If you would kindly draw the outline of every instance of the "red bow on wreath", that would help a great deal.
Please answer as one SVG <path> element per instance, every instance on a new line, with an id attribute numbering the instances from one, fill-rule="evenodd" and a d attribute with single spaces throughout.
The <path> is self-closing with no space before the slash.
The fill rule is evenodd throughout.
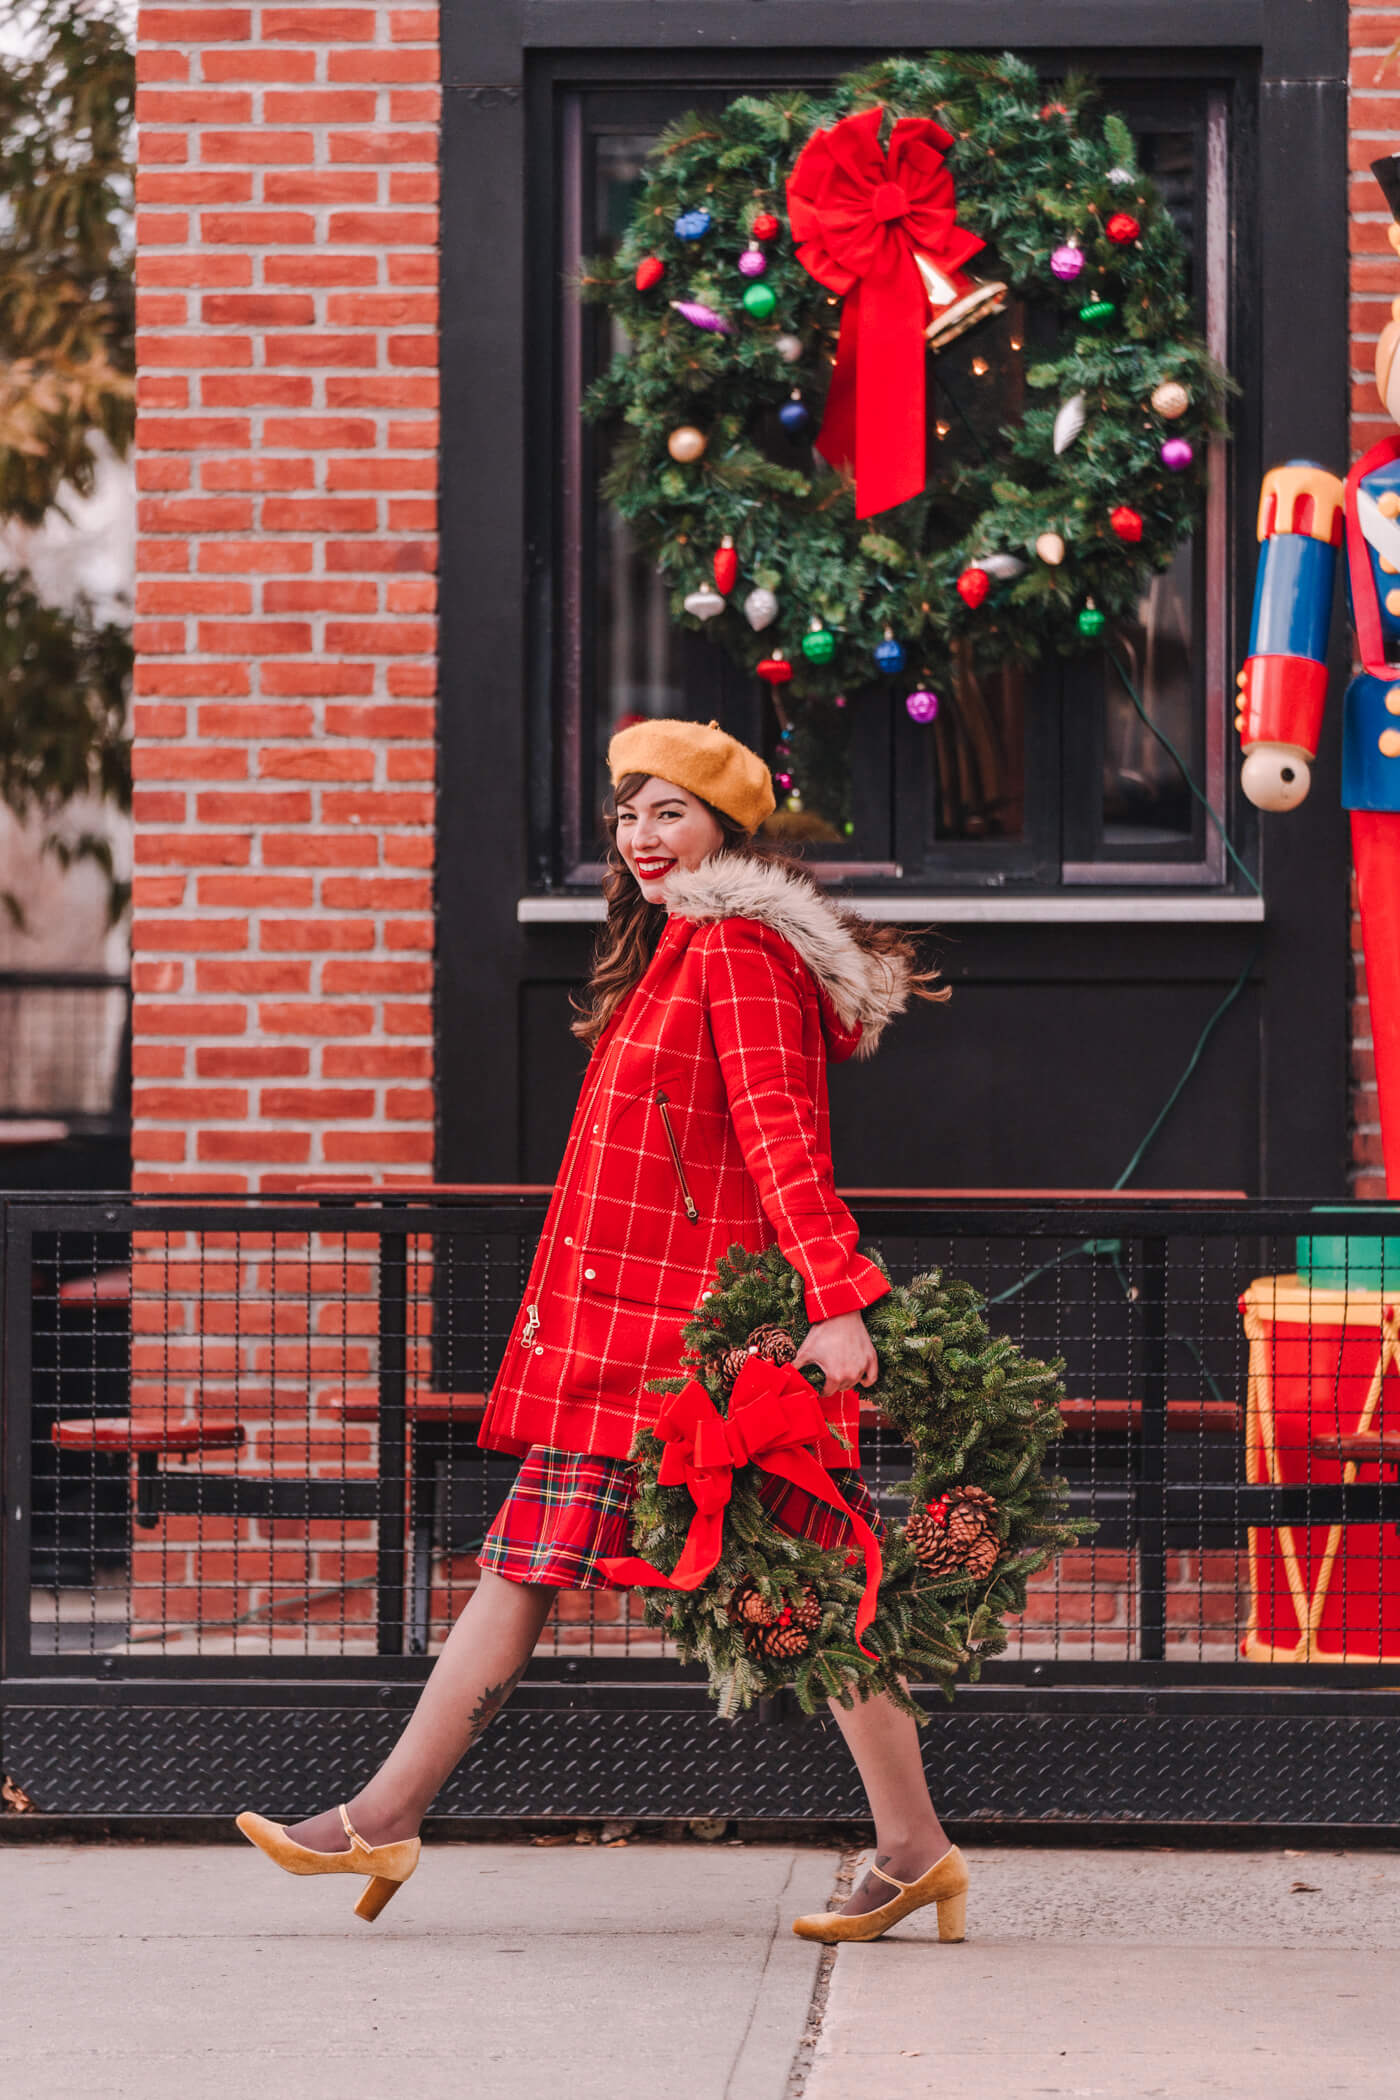
<path id="1" fill-rule="evenodd" d="M 879 139 L 884 110 L 878 105 L 816 132 L 804 147 L 786 183 L 789 216 L 799 261 L 817 281 L 845 298 L 837 358 L 817 448 L 834 467 L 854 464 L 857 517 L 868 517 L 912 498 L 925 484 L 925 329 L 931 296 L 947 305 L 969 288 L 957 271 L 986 244 L 956 223 L 954 181 L 942 157 L 953 136 L 929 118 L 901 118 L 894 124 L 886 150 Z M 925 270 L 931 265 L 937 293 L 926 288 Z"/>
<path id="2" fill-rule="evenodd" d="M 866 1583 L 856 1619 L 857 1646 L 874 1660 L 861 1637 L 873 1619 L 883 1570 L 879 1544 L 865 1520 L 847 1504 L 831 1477 L 810 1448 L 828 1433 L 826 1418 L 814 1389 L 791 1365 L 778 1367 L 756 1356 L 748 1358 L 733 1387 L 728 1417 L 720 1414 L 705 1387 L 695 1379 L 665 1402 L 655 1428 L 664 1446 L 657 1475 L 660 1486 L 686 1486 L 697 1508 L 677 1565 L 670 1576 L 639 1557 L 612 1557 L 598 1563 L 608 1580 L 619 1585 L 692 1591 L 709 1578 L 721 1555 L 724 1510 L 730 1500 L 734 1467 L 753 1463 L 795 1485 L 846 1516 L 865 1555 Z"/>

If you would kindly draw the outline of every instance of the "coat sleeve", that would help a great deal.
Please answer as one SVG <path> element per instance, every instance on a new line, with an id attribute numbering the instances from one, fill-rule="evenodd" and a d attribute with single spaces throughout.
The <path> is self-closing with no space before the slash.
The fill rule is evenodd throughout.
<path id="1" fill-rule="evenodd" d="M 705 991 L 710 1027 L 739 1144 L 781 1251 L 804 1278 L 807 1316 L 813 1322 L 864 1308 L 888 1293 L 889 1285 L 877 1266 L 857 1252 L 857 1224 L 836 1193 L 830 1152 L 820 1141 L 804 1040 L 804 1007 L 811 994 L 805 966 L 785 941 L 750 921 L 731 918 L 708 931 L 705 948 Z"/>

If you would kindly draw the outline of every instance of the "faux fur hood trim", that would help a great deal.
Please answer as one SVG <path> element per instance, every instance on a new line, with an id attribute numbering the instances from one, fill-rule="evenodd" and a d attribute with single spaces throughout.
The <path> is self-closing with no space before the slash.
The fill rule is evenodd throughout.
<path id="1" fill-rule="evenodd" d="M 761 922 L 790 943 L 816 978 L 844 1030 L 861 1029 L 855 1056 L 872 1056 L 888 1023 L 908 1007 L 910 967 L 902 957 L 886 955 L 868 944 L 866 921 L 840 908 L 801 871 L 780 861 L 719 853 L 692 870 L 675 870 L 666 881 L 667 912 L 702 923 L 736 916 Z"/>

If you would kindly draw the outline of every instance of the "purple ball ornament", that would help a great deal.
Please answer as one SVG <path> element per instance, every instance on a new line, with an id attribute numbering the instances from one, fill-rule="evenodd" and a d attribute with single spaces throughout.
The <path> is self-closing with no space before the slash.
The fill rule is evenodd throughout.
<path id="1" fill-rule="evenodd" d="M 928 724 L 938 716 L 940 702 L 937 695 L 930 690 L 918 689 L 908 695 L 905 703 L 907 713 L 915 723 Z"/>
<path id="2" fill-rule="evenodd" d="M 1077 243 L 1071 241 L 1054 249 L 1051 258 L 1051 270 L 1056 278 L 1065 282 L 1072 282 L 1078 278 L 1084 268 L 1084 256 Z"/>
<path id="3" fill-rule="evenodd" d="M 763 274 L 767 266 L 767 257 L 755 243 L 743 251 L 738 259 L 738 270 L 745 278 L 756 278 Z"/>
<path id="4" fill-rule="evenodd" d="M 695 327 L 704 331 L 727 335 L 733 333 L 731 324 L 726 318 L 705 304 L 687 300 L 674 300 L 669 302 L 672 308 Z"/>
<path id="5" fill-rule="evenodd" d="M 1160 448 L 1160 457 L 1163 465 L 1173 472 L 1183 471 L 1193 463 L 1194 453 L 1191 443 L 1183 438 L 1175 437 L 1165 441 Z"/>

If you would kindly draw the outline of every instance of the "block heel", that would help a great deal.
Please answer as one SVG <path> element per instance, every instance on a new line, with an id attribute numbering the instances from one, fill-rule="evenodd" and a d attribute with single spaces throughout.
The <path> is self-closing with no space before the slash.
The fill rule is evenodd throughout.
<path id="1" fill-rule="evenodd" d="M 967 1896 L 965 1890 L 937 1902 L 938 1939 L 945 1943 L 960 1943 L 966 1938 L 966 1918 Z"/>

